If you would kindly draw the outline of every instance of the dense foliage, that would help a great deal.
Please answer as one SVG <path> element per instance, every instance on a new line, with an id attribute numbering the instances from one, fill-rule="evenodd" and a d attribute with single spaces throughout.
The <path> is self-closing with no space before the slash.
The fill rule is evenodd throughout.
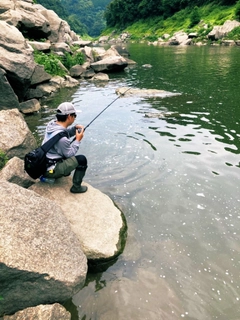
<path id="1" fill-rule="evenodd" d="M 111 0 L 50 0 L 35 0 L 40 4 L 41 4 L 48 9 L 55 11 L 60 17 L 68 22 L 72 30 L 74 30 L 77 34 L 82 35 L 98 36 L 101 32 L 106 26 L 104 15 L 104 10 Z"/>
<path id="2" fill-rule="evenodd" d="M 218 19 L 213 21 L 220 24 L 225 22 L 225 10 L 221 13 L 222 8 L 228 8 L 236 4 L 235 18 L 240 21 L 240 0 L 211 0 L 111 0 L 38 0 L 34 0 L 47 8 L 55 11 L 60 17 L 68 22 L 72 30 L 81 36 L 88 35 L 95 37 L 99 36 L 107 28 L 116 28 L 122 30 L 131 25 L 147 21 L 148 24 L 155 23 L 155 29 L 164 29 L 166 20 L 170 17 L 174 17 L 179 20 L 175 22 L 180 23 L 179 28 L 183 20 L 188 21 L 188 25 L 183 27 L 191 28 L 198 24 L 202 17 L 201 15 L 204 11 L 203 7 L 213 8 L 219 8 Z"/>
<path id="3" fill-rule="evenodd" d="M 55 75 L 62 76 L 66 75 L 66 71 L 62 68 L 61 64 L 63 64 L 65 68 L 69 70 L 72 66 L 79 64 L 82 65 L 84 62 L 84 55 L 80 52 L 74 52 L 74 48 L 72 48 L 73 50 L 73 54 L 67 53 L 62 57 L 52 53 L 46 54 L 42 52 L 36 51 L 34 51 L 34 58 L 35 62 L 39 64 L 44 66 L 44 70 L 48 73 L 53 76 Z"/>
<path id="4" fill-rule="evenodd" d="M 161 17 L 165 19 L 171 16 L 175 13 L 183 9 L 188 8 L 190 13 L 195 7 L 202 6 L 211 3 L 219 5 L 224 5 L 226 6 L 235 4 L 238 0 L 220 0 L 216 1 L 202 0 L 113 0 L 107 7 L 105 13 L 106 22 L 108 27 L 115 27 L 124 28 L 129 25 L 141 19 L 148 19 L 155 16 Z M 194 15 L 192 18 L 192 23 L 195 24 L 199 17 L 196 9 Z"/>
<path id="5" fill-rule="evenodd" d="M 240 0 L 239 0 L 236 6 L 235 11 L 235 17 L 239 22 L 240 20 Z"/>

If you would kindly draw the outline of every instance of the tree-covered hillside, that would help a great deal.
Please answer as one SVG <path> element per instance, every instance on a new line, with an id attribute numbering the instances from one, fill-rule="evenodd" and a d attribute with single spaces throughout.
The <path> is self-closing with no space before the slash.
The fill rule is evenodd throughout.
<path id="1" fill-rule="evenodd" d="M 72 30 L 74 30 L 77 34 L 82 35 L 89 35 L 93 37 L 99 36 L 101 32 L 106 26 L 104 15 L 105 8 L 110 2 L 110 0 L 36 0 L 36 2 L 42 5 L 48 9 L 55 11 L 60 17 L 68 22 Z"/>
<path id="2" fill-rule="evenodd" d="M 222 24 L 228 19 L 236 19 L 240 21 L 240 0 L 143 0 L 49 0 L 34 0 L 47 8 L 54 10 L 60 17 L 68 22 L 72 30 L 81 36 L 86 35 L 93 37 L 97 37 L 103 32 L 108 35 L 113 29 L 118 32 L 125 30 L 129 31 L 133 37 L 139 38 L 143 37 L 150 40 L 155 39 L 165 33 L 173 33 L 173 31 L 180 30 L 193 29 L 201 19 L 211 28 L 217 24 Z M 195 31 L 202 33 L 201 26 Z M 205 34 L 207 30 L 203 30 Z"/>
<path id="3" fill-rule="evenodd" d="M 205 0 L 112 0 L 107 7 L 105 14 L 107 26 L 110 27 L 115 27 L 124 28 L 129 25 L 133 23 L 142 19 L 148 19 L 152 17 L 161 17 L 165 19 L 173 15 L 177 12 L 183 9 L 188 8 L 190 12 L 194 7 L 199 6 L 203 6 L 209 4 L 214 4 L 220 6 L 229 6 L 235 4 L 238 0 L 217 0 L 213 1 Z"/>

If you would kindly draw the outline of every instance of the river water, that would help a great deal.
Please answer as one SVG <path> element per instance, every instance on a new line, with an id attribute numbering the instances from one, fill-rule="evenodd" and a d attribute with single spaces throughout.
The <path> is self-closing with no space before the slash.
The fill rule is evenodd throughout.
<path id="1" fill-rule="evenodd" d="M 129 44 L 130 58 L 138 63 L 123 72 L 111 75 L 109 83 L 101 84 L 84 81 L 68 96 L 60 96 L 52 102 L 52 107 L 65 100 L 73 101 L 79 113 L 76 122 L 86 125 L 103 109 L 116 98 L 115 89 L 119 87 L 129 87 L 143 89 L 161 89 L 181 94 L 175 97 L 159 98 L 122 97 L 115 102 L 87 128 L 80 152 L 87 156 L 89 165 L 85 181 L 109 195 L 124 212 L 128 225 L 128 236 L 125 249 L 116 262 L 103 272 L 89 275 L 85 286 L 66 306 L 72 311 L 72 319 L 99 320 L 157 319 L 170 320 L 178 319 L 199 320 L 240 320 L 240 193 L 239 189 L 240 157 L 240 107 L 240 47 L 156 47 L 143 44 Z M 41 136 L 45 124 L 53 114 L 51 109 L 42 114 L 35 129 Z"/>

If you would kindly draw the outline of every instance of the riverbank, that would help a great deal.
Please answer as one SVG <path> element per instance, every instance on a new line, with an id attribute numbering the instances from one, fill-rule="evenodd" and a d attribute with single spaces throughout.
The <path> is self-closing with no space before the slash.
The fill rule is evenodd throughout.
<path id="1" fill-rule="evenodd" d="M 36 142 L 19 109 L 0 110 L 2 146 L 8 149 L 4 150 L 10 159 L 0 172 L 1 209 L 0 214 L 1 223 L 0 228 L 0 281 L 1 285 L 0 300 L 0 316 L 7 314 L 9 315 L 26 308 L 44 304 L 59 302 L 63 303 L 81 290 L 84 285 L 89 267 L 96 269 L 107 268 L 108 263 L 112 263 L 123 251 L 127 235 L 127 226 L 125 217 L 108 196 L 88 184 L 88 192 L 81 194 L 73 194 L 69 192 L 72 185 L 72 177 L 65 177 L 57 179 L 53 185 L 31 179 L 24 170 L 24 155 L 36 147 Z M 12 132 L 12 122 L 16 126 Z"/>
<path id="2" fill-rule="evenodd" d="M 236 19 L 236 8 L 237 4 L 232 6 L 219 6 L 215 4 L 208 4 L 197 9 L 198 11 L 199 21 L 195 24 L 191 26 L 191 15 L 192 11 L 188 8 L 187 8 L 176 13 L 172 16 L 166 19 L 162 17 L 157 17 L 145 20 L 140 20 L 125 28 L 120 30 L 113 28 L 109 28 L 104 31 L 102 35 L 108 35 L 116 38 L 121 34 L 129 34 L 128 39 L 131 41 L 142 42 L 140 41 L 153 42 L 157 41 L 162 38 L 165 41 L 179 31 L 189 34 L 195 34 L 192 40 L 192 44 L 198 43 L 211 44 L 216 42 L 220 43 L 219 39 L 210 39 L 206 36 L 212 31 L 215 26 L 221 26 L 228 20 L 232 21 Z M 238 28 L 232 33 L 228 34 L 225 38 L 225 40 L 240 40 L 240 29 Z"/>

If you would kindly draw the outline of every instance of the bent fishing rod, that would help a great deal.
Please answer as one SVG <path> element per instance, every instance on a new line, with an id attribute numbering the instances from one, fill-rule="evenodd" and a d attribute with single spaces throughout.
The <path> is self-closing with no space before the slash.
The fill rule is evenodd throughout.
<path id="1" fill-rule="evenodd" d="M 106 110 L 117 100 L 122 96 L 124 96 L 126 92 L 130 90 L 132 88 L 128 88 L 127 90 L 122 93 L 120 93 L 120 95 L 116 98 L 106 107 L 95 117 L 90 121 L 86 127 L 84 127 L 84 132 L 99 116 Z M 81 129 L 77 129 L 80 130 L 79 133 L 81 132 Z M 75 138 L 74 139 L 75 141 Z"/>

